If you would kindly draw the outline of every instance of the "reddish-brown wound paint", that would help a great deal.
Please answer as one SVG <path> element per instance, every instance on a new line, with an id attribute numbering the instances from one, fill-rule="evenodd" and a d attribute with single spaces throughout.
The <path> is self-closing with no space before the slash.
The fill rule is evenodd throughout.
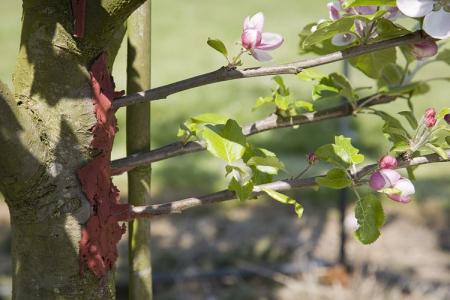
<path id="1" fill-rule="evenodd" d="M 71 1 L 72 5 L 72 9 L 74 28 L 73 36 L 79 38 L 83 38 L 85 29 L 85 25 L 86 5 L 86 0 L 73 0 Z"/>
<path id="2" fill-rule="evenodd" d="M 94 109 L 97 122 L 91 129 L 93 136 L 91 147 L 100 153 L 94 159 L 78 170 L 78 175 L 82 188 L 92 207 L 92 214 L 82 230 L 79 248 L 81 271 L 87 266 L 97 277 L 103 277 L 113 266 L 117 258 L 117 244 L 126 230 L 124 225 L 120 226 L 118 222 L 129 220 L 130 214 L 129 204 L 119 204 L 119 191 L 112 182 L 111 177 L 110 157 L 116 131 L 116 120 L 111 101 L 118 95 L 114 90 L 113 80 L 107 68 L 106 56 L 103 52 L 92 65 L 90 70 Z"/>

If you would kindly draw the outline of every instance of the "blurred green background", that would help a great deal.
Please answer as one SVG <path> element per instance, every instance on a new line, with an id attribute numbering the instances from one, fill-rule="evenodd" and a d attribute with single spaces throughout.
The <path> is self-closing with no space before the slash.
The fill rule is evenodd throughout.
<path id="1" fill-rule="evenodd" d="M 230 53 L 237 52 L 244 17 L 262 11 L 266 16 L 265 30 L 282 34 L 285 39 L 284 45 L 273 52 L 274 60 L 266 64 L 284 63 L 306 58 L 298 54 L 298 34 L 304 25 L 322 18 L 327 18 L 326 1 L 286 0 L 281 1 L 265 0 L 228 1 L 212 0 L 154 0 L 152 4 L 152 87 L 159 86 L 216 69 L 225 64 L 223 57 L 205 45 L 208 37 L 219 38 L 227 44 Z M 152 148 L 175 142 L 178 126 L 191 116 L 211 112 L 233 117 L 242 125 L 267 116 L 271 111 L 267 108 L 252 113 L 252 107 L 257 97 L 269 95 L 274 82 L 268 77 L 226 82 L 194 89 L 170 96 L 167 100 L 154 101 L 152 105 Z M 237 204 L 245 207 L 233 213 L 226 211 L 212 213 L 207 208 L 186 213 L 187 218 L 194 215 L 198 216 L 201 223 L 193 225 L 182 216 L 156 222 L 152 231 L 155 236 L 156 260 L 155 271 L 170 271 L 175 264 L 179 270 L 184 270 L 192 258 L 188 255 L 186 264 L 173 262 L 179 258 L 178 250 L 202 253 L 203 248 L 184 247 L 182 241 L 184 237 L 194 234 L 193 241 L 202 240 L 205 228 L 216 227 L 225 232 L 236 224 L 247 227 L 237 227 L 238 235 L 248 227 L 257 228 L 276 218 L 271 207 L 266 211 L 259 206 L 253 211 L 248 213 L 248 223 L 239 221 L 248 204 Z M 205 151 L 171 159 L 153 164 L 152 193 L 156 202 L 162 202 L 222 189 L 226 187 L 223 164 Z M 280 175 L 286 177 L 297 174 L 305 165 L 305 154 L 325 143 L 332 142 L 334 135 L 342 134 L 336 120 L 292 129 L 281 129 L 252 137 L 252 142 L 277 153 L 287 166 L 287 172 Z M 0 79 L 11 86 L 16 54 L 19 46 L 21 15 L 21 0 L 2 0 L 0 4 Z M 450 169 L 447 163 L 421 167 L 417 173 L 418 182 L 416 200 L 409 208 L 430 199 L 444 207 L 450 207 Z M 374 161 L 389 150 L 381 131 L 382 122 L 373 116 L 361 115 L 351 120 L 354 142 L 368 158 L 367 162 Z M 413 98 L 419 114 L 431 106 L 439 109 L 450 104 L 448 82 L 434 81 L 430 93 Z M 306 223 L 310 214 L 317 214 L 320 220 L 325 219 L 317 201 L 326 202 L 331 206 L 336 205 L 337 193 L 322 190 L 317 193 L 299 192 L 300 198 L 313 204 L 305 213 Z M 263 242 L 268 237 L 283 237 L 291 239 L 293 232 L 282 232 L 299 224 L 290 208 L 286 208 L 288 217 L 283 213 L 276 221 L 287 220 L 294 223 L 282 224 L 273 232 L 251 233 L 248 247 L 259 247 L 252 237 L 260 236 Z M 124 42 L 117 57 L 113 72 L 118 90 L 124 89 L 126 77 L 126 46 Z M 311 92 L 309 83 L 299 81 L 293 76 L 283 76 L 295 98 L 309 100 Z M 125 157 L 125 110 L 118 111 L 119 131 L 114 145 L 113 158 Z M 448 65 L 436 62 L 420 71 L 419 78 L 450 76 Z M 225 261 L 251 257 L 253 252 L 240 245 L 236 245 L 237 250 L 223 261 L 205 264 L 213 269 Z M 373 86 L 374 83 L 357 70 L 351 69 L 350 76 L 353 86 Z M 407 109 L 403 101 L 381 107 L 392 113 Z M 114 179 L 122 193 L 122 197 L 126 199 L 126 175 Z M 324 72 L 342 71 L 342 63 L 336 63 L 317 68 Z M 174 243 L 164 242 L 167 236 L 164 230 L 173 222 L 171 233 L 177 232 Z M 251 57 L 244 57 L 244 66 L 256 66 L 261 65 Z M 394 207 L 395 212 L 406 206 L 385 202 L 387 207 Z M 363 253 L 370 248 L 357 244 L 358 253 Z M 221 252 L 221 242 L 208 241 Z M 239 297 L 229 299 L 253 299 L 241 293 Z M 223 241 L 233 242 L 236 234 L 229 239 L 224 236 Z M 257 223 L 260 215 L 266 215 L 267 219 Z M 380 248 L 388 254 L 390 248 Z M 448 214 L 443 224 L 448 224 Z M 423 240 L 418 237 L 417 246 Z M 285 261 L 286 257 L 281 257 L 278 261 Z M 173 254 L 167 249 L 175 249 Z M 286 251 L 281 244 L 281 251 Z"/>

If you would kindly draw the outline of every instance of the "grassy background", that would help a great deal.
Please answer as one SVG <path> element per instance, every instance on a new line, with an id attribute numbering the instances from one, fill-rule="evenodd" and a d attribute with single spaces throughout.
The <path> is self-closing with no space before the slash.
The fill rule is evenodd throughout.
<path id="1" fill-rule="evenodd" d="M 235 43 L 239 40 L 243 18 L 262 10 L 266 17 L 265 30 L 281 33 L 285 38 L 285 45 L 274 52 L 274 63 L 282 63 L 304 58 L 298 55 L 298 33 L 305 24 L 327 16 L 326 1 L 285 0 L 281 2 L 266 0 L 231 1 L 205 0 L 178 1 L 174 0 L 161 0 L 153 2 L 152 86 L 157 86 L 215 69 L 224 64 L 223 58 L 210 49 L 206 44 L 207 37 L 219 37 L 237 53 L 238 47 Z M 256 98 L 268 94 L 272 85 L 270 78 L 256 78 L 217 84 L 186 91 L 154 103 L 152 107 L 153 148 L 175 141 L 178 126 L 190 116 L 208 112 L 213 112 L 235 117 L 240 125 L 264 117 L 269 111 L 250 112 Z M 164 200 L 192 193 L 212 191 L 224 187 L 223 165 L 206 153 L 198 153 L 153 164 L 153 193 L 156 199 Z M 255 143 L 278 152 L 288 167 L 288 173 L 293 174 L 302 167 L 304 154 L 331 140 L 335 134 L 340 134 L 335 120 L 321 124 L 305 126 L 299 129 L 285 129 L 265 133 L 252 138 Z M 10 84 L 19 42 L 21 15 L 20 1 L 0 1 L 0 17 L 2 24 L 0 31 L 1 52 L 0 59 L 0 79 Z M 388 149 L 380 131 L 381 122 L 372 116 L 360 116 L 352 122 L 356 143 L 375 158 Z M 431 105 L 439 108 L 448 105 L 448 87 L 442 82 L 432 82 L 432 92 L 414 99 L 419 113 Z M 417 178 L 429 180 L 449 177 L 448 163 L 420 168 Z M 119 90 L 125 88 L 125 47 L 121 47 L 113 72 Z M 125 155 L 124 134 L 125 119 L 123 108 L 118 114 L 120 130 L 117 137 L 112 157 L 117 158 Z M 286 81 L 295 95 L 301 99 L 310 99 L 310 85 L 297 80 L 292 76 L 286 76 Z M 419 77 L 426 78 L 438 74 L 442 76 L 450 74 L 445 64 L 432 64 L 421 72 Z M 353 86 L 369 86 L 374 84 L 357 70 L 350 70 Z M 338 71 L 342 68 L 339 62 L 319 68 L 325 72 Z M 114 179 L 126 196 L 126 175 Z M 405 108 L 403 103 L 395 103 L 384 108 L 390 111 L 398 111 Z M 250 57 L 244 57 L 245 66 L 259 65 Z"/>

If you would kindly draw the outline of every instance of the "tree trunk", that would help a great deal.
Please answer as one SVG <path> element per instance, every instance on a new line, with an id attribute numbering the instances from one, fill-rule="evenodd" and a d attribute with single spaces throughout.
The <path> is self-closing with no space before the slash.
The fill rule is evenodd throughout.
<path id="1" fill-rule="evenodd" d="M 114 278 L 112 270 L 101 276 L 96 276 L 88 270 L 80 274 L 79 244 L 81 236 L 81 229 L 93 213 L 93 209 L 82 189 L 77 174 L 78 170 L 99 154 L 92 147 L 92 128 L 98 123 L 93 108 L 93 98 L 89 68 L 94 61 L 102 52 L 108 52 L 108 66 L 111 67 L 125 32 L 124 21 L 144 0 L 118 0 L 86 1 L 85 31 L 84 37 L 73 38 L 74 31 L 71 1 L 51 0 L 24 0 L 21 42 L 14 77 L 14 94 L 1 84 L 0 111 L 0 142 L 2 149 L 0 156 L 0 187 L 7 201 L 11 213 L 13 272 L 13 299 L 114 299 Z M 75 6 L 84 0 L 72 0 Z"/>

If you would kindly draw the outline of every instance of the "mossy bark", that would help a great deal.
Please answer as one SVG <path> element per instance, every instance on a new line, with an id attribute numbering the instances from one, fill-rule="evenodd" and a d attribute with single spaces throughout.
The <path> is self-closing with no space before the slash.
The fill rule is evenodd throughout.
<path id="1" fill-rule="evenodd" d="M 114 277 L 111 271 L 104 279 L 99 279 L 86 271 L 83 276 L 79 273 L 78 244 L 80 237 L 80 226 L 86 222 L 90 215 L 90 207 L 81 189 L 76 173 L 78 169 L 92 159 L 95 154 L 90 148 L 92 136 L 90 130 L 96 122 L 93 109 L 88 69 L 92 61 L 104 50 L 108 53 L 111 67 L 125 32 L 124 21 L 145 0 L 115 0 L 87 1 L 86 30 L 85 37 L 80 40 L 73 38 L 71 1 L 51 0 L 24 0 L 21 42 L 15 72 L 13 78 L 14 92 L 9 92 L 4 85 L 0 85 L 0 110 L 2 114 L 0 122 L 0 145 L 7 145 L 0 155 L 0 188 L 6 199 L 11 213 L 13 272 L 13 299 L 114 299 Z"/>

